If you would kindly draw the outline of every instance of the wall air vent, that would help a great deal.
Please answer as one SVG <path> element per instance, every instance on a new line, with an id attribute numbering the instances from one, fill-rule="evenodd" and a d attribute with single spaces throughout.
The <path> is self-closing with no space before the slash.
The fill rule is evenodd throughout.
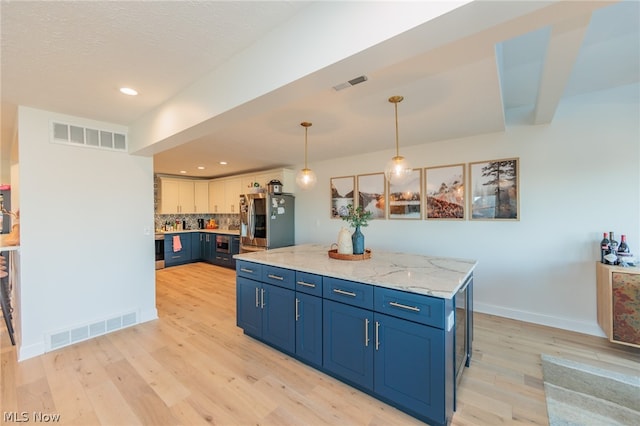
<path id="1" fill-rule="evenodd" d="M 130 312 L 122 315 L 117 315 L 111 318 L 97 321 L 89 324 L 85 324 L 68 330 L 61 331 L 47 335 L 46 343 L 46 351 L 53 350 L 95 337 L 103 334 L 134 325 L 138 323 L 138 312 Z"/>
<path id="2" fill-rule="evenodd" d="M 89 147 L 114 151 L 127 151 L 127 139 L 126 134 L 105 130 L 96 129 L 73 125 L 67 123 L 51 122 L 51 142 L 77 146 Z"/>
<path id="3" fill-rule="evenodd" d="M 333 87 L 335 91 L 339 91 L 353 86 L 361 83 L 365 81 L 369 78 L 363 75 L 358 77 L 357 77 L 348 81 L 344 83 L 339 84 Z"/>

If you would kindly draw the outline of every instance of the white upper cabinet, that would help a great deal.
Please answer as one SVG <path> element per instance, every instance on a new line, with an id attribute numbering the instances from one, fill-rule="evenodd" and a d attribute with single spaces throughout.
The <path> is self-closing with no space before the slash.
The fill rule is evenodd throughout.
<path id="1" fill-rule="evenodd" d="M 160 214 L 194 213 L 195 206 L 194 181 L 185 179 L 160 178 Z"/>
<path id="2" fill-rule="evenodd" d="M 230 179 L 224 181 L 225 187 L 225 206 L 229 209 L 228 213 L 239 213 L 239 197 L 242 192 L 241 183 L 241 178 L 234 178 Z"/>
<path id="3" fill-rule="evenodd" d="M 210 213 L 219 213 L 224 214 L 235 213 L 239 213 L 239 196 L 241 192 L 241 178 L 237 177 L 238 178 L 228 178 L 216 179 L 209 182 L 209 207 Z"/>
<path id="4" fill-rule="evenodd" d="M 209 181 L 201 180 L 203 181 L 194 181 L 194 206 L 195 208 L 194 213 L 209 213 Z"/>
<path id="5" fill-rule="evenodd" d="M 223 213 L 225 201 L 225 188 L 223 180 L 213 180 L 209 182 L 209 213 Z"/>

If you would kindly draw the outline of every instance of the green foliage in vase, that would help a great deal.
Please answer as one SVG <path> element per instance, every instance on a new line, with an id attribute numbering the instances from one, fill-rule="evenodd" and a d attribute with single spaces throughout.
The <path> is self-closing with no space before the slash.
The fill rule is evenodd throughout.
<path id="1" fill-rule="evenodd" d="M 372 212 L 365 210 L 361 205 L 355 208 L 350 203 L 347 207 L 349 213 L 341 218 L 349 223 L 351 227 L 364 227 L 368 226 L 368 220 L 372 217 Z"/>

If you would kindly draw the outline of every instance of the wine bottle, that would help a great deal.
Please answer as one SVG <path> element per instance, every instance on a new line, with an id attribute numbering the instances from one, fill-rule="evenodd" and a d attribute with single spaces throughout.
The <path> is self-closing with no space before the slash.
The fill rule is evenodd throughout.
<path id="1" fill-rule="evenodd" d="M 610 241 L 608 238 L 608 233 L 604 232 L 603 234 L 603 238 L 600 244 L 601 248 L 601 263 L 606 263 L 604 257 L 608 252 L 610 249 Z"/>
<path id="2" fill-rule="evenodd" d="M 617 255 L 618 245 L 618 241 L 616 241 L 614 237 L 614 233 L 610 230 L 610 248 L 609 253 L 613 255 L 612 258 L 616 259 L 608 262 L 609 264 L 613 265 L 617 265 L 618 263 Z"/>
<path id="3" fill-rule="evenodd" d="M 626 242 L 626 237 L 625 235 L 621 235 L 621 241 L 619 246 L 618 247 L 618 252 L 621 253 L 628 253 L 631 251 L 630 250 Z"/>

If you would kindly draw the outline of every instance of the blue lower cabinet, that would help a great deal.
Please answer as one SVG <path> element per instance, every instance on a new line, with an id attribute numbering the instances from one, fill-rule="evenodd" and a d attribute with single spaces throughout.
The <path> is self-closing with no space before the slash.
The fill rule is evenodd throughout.
<path id="1" fill-rule="evenodd" d="M 262 284 L 258 282 L 239 276 L 236 279 L 236 302 L 237 326 L 243 329 L 246 334 L 256 337 L 261 337 L 262 333 L 262 317 L 261 294 Z"/>
<path id="2" fill-rule="evenodd" d="M 237 277 L 237 325 L 243 329 L 247 334 L 260 339 L 280 349 L 293 354 L 295 350 L 295 329 L 294 302 L 295 296 L 293 291 L 242 277 Z"/>
<path id="3" fill-rule="evenodd" d="M 191 258 L 194 262 L 202 260 L 202 245 L 203 233 L 192 233 L 190 239 L 191 237 Z"/>
<path id="4" fill-rule="evenodd" d="M 165 234 L 165 267 L 188 263 L 192 261 L 191 256 L 191 233 L 181 233 L 179 234 Z M 177 244 L 178 240 L 180 244 L 180 248 L 178 250 Z"/>
<path id="5" fill-rule="evenodd" d="M 374 371 L 373 318 L 373 312 L 363 309 L 325 299 L 323 306 L 323 367 L 328 371 L 346 380 L 369 390 L 373 390 L 374 380 Z"/>
<path id="6" fill-rule="evenodd" d="M 436 421 L 441 424 L 445 422 L 445 385 L 444 330 L 439 329 L 386 315 L 376 313 L 374 317 L 375 379 L 374 389 L 375 393 L 413 411 Z"/>
<path id="7" fill-rule="evenodd" d="M 299 292 L 296 292 L 295 309 L 295 326 L 296 330 L 295 335 L 295 352 L 298 357 L 311 364 L 321 367 L 323 356 L 322 350 L 323 314 L 323 302 L 322 298 Z"/>
<path id="8" fill-rule="evenodd" d="M 295 292 L 279 287 L 263 283 L 262 286 L 264 303 L 263 310 L 263 318 L 262 337 L 264 341 L 282 349 L 290 353 L 294 353 L 295 349 L 295 325 L 294 306 Z"/>

